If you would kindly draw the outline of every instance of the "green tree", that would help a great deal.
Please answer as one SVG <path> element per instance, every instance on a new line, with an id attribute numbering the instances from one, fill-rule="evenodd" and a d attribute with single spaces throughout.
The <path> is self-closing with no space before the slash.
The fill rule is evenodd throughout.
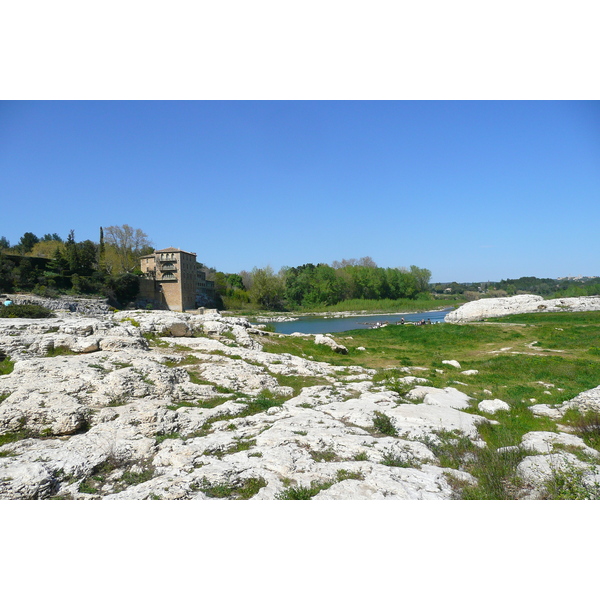
<path id="1" fill-rule="evenodd" d="M 0 253 L 0 292 L 12 292 L 14 288 L 15 279 L 14 275 L 15 263 L 5 256 L 4 254 Z"/>
<path id="2" fill-rule="evenodd" d="M 42 237 L 40 241 L 48 241 L 61 242 L 63 241 L 61 237 L 58 234 L 54 233 L 52 234 L 48 233 L 43 236 Z"/>
<path id="3" fill-rule="evenodd" d="M 263 269 L 255 267 L 252 271 L 252 287 L 249 291 L 252 301 L 270 310 L 282 310 L 285 294 L 285 290 L 282 278 L 275 274 L 269 265 Z"/>
<path id="4" fill-rule="evenodd" d="M 127 273 L 118 276 L 109 278 L 104 289 L 105 294 L 107 295 L 112 303 L 120 306 L 124 306 L 135 300 L 139 292 L 139 278 L 135 275 Z"/>
<path id="5" fill-rule="evenodd" d="M 429 288 L 429 283 L 431 276 L 431 271 L 425 268 L 420 268 L 414 265 L 410 265 L 410 274 L 414 277 L 416 286 L 418 293 L 428 292 Z"/>
<path id="6" fill-rule="evenodd" d="M 37 236 L 30 232 L 26 232 L 20 239 L 19 248 L 19 253 L 24 254 L 30 253 L 34 245 L 40 241 Z"/>
<path id="7" fill-rule="evenodd" d="M 151 242 L 147 235 L 140 229 L 135 229 L 126 224 L 122 226 L 110 226 L 105 228 L 105 243 L 114 251 L 109 253 L 107 247 L 106 256 L 107 266 L 109 271 L 115 273 L 130 273 L 139 267 L 139 258 L 144 255 L 152 252 Z M 112 264 L 109 267 L 109 260 Z"/>
<path id="8" fill-rule="evenodd" d="M 75 241 L 74 230 L 70 230 L 67 240 L 65 244 L 65 256 L 68 266 L 68 270 L 71 274 L 76 272 L 78 263 L 77 248 Z"/>
<path id="9" fill-rule="evenodd" d="M 100 238 L 98 252 L 98 269 L 102 274 L 106 273 L 106 252 L 104 238 L 104 232 L 102 227 L 100 227 Z"/>

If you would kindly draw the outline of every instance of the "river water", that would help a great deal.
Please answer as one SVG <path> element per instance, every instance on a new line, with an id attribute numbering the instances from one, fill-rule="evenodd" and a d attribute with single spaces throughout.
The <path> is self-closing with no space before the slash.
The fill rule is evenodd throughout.
<path id="1" fill-rule="evenodd" d="M 300 317 L 297 321 L 289 322 L 273 323 L 276 332 L 280 333 L 289 334 L 296 332 L 312 334 L 325 333 L 336 333 L 356 329 L 367 329 L 373 327 L 377 322 L 381 323 L 387 321 L 392 325 L 404 318 L 406 322 L 415 322 L 430 319 L 432 323 L 444 322 L 444 316 L 454 309 L 407 314 L 364 315 L 345 317 Z"/>

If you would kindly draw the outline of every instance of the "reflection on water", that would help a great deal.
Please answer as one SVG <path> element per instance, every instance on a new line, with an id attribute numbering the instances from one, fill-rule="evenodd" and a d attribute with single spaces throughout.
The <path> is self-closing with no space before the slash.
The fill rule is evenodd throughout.
<path id="1" fill-rule="evenodd" d="M 377 324 L 387 322 L 393 326 L 403 318 L 408 324 L 430 319 L 432 323 L 444 322 L 444 316 L 454 309 L 408 314 L 395 314 L 330 318 L 326 317 L 302 317 L 292 322 L 274 323 L 276 332 L 288 334 L 296 332 L 313 334 L 342 332 L 354 329 L 364 329 L 371 328 Z"/>

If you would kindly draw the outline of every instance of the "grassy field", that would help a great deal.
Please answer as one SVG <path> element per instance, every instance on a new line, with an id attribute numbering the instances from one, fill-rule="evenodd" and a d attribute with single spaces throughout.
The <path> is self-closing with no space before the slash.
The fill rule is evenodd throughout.
<path id="1" fill-rule="evenodd" d="M 265 344 L 265 350 L 292 354 L 341 365 L 358 365 L 379 370 L 374 379 L 403 395 L 407 388 L 397 379 L 406 375 L 399 367 L 422 367 L 411 374 L 428 379 L 431 385 L 440 388 L 452 385 L 474 399 L 468 412 L 478 413 L 477 403 L 485 399 L 502 399 L 510 405 L 510 410 L 498 412 L 493 417 L 500 425 L 482 425 L 478 430 L 488 447 L 479 450 L 467 439 L 449 439 L 433 449 L 443 465 L 466 469 L 479 479 L 479 486 L 461 491 L 462 498 L 483 499 L 507 499 L 513 497 L 515 468 L 523 456 L 523 452 L 503 453 L 500 458 L 496 449 L 519 444 L 523 435 L 530 431 L 559 431 L 558 423 L 548 418 L 535 416 L 528 408 L 534 403 L 553 405 L 569 400 L 581 392 L 600 385 L 600 313 L 587 313 L 534 314 L 514 316 L 482 323 L 460 325 L 450 324 L 389 326 L 373 330 L 354 330 L 333 337 L 349 349 L 347 355 L 336 354 L 326 346 L 316 346 L 311 338 L 289 337 L 272 337 Z M 561 424 L 571 426 L 590 446 L 600 450 L 600 416 L 566 415 Z M 460 369 L 444 364 L 442 360 L 456 360 L 462 365 Z M 564 485 L 552 497 L 565 497 Z M 477 375 L 461 375 L 463 370 L 477 370 Z"/>
<path id="2" fill-rule="evenodd" d="M 457 325 L 444 323 L 422 326 L 407 325 L 399 326 L 394 325 L 374 330 L 352 330 L 334 337 L 349 349 L 348 355 L 337 355 L 325 346 L 316 346 L 311 340 L 298 337 L 270 338 L 265 347 L 274 352 L 287 352 L 301 356 L 309 356 L 339 365 L 356 365 L 383 370 L 406 366 L 424 367 L 426 371 L 421 372 L 437 387 L 444 387 L 457 379 L 466 385 L 458 387 L 474 397 L 483 397 L 483 389 L 489 390 L 494 397 L 507 401 L 528 400 L 533 397 L 550 404 L 564 401 L 584 390 L 600 385 L 600 313 L 563 313 L 559 314 L 534 314 L 508 318 L 491 323 Z M 457 360 L 461 365 L 461 370 L 479 370 L 478 375 L 460 376 L 459 371 L 443 364 L 442 360 Z M 538 381 L 555 385 L 555 389 L 542 387 Z M 551 390 L 550 394 L 540 394 Z"/>

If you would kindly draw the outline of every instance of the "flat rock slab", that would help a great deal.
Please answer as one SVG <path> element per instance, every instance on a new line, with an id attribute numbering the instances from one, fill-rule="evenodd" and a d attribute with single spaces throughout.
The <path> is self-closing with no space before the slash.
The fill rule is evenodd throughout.
<path id="1" fill-rule="evenodd" d="M 424 404 L 429 405 L 442 406 L 452 408 L 461 409 L 470 407 L 470 397 L 464 393 L 452 387 L 447 387 L 443 389 L 427 386 L 418 386 L 406 394 L 407 399 L 414 400 L 421 400 Z"/>
<path id="2" fill-rule="evenodd" d="M 501 317 L 516 314 L 547 312 L 567 312 L 600 311 L 600 296 L 590 296 L 544 300 L 542 296 L 527 294 L 523 294 L 511 297 L 484 299 L 468 302 L 445 316 L 445 323 L 464 323 L 474 321 L 481 321 L 487 318 Z"/>
<path id="3" fill-rule="evenodd" d="M 493 414 L 499 411 L 510 411 L 510 405 L 504 401 L 497 399 L 493 400 L 484 400 L 480 402 L 477 406 L 479 411 L 488 413 Z"/>

